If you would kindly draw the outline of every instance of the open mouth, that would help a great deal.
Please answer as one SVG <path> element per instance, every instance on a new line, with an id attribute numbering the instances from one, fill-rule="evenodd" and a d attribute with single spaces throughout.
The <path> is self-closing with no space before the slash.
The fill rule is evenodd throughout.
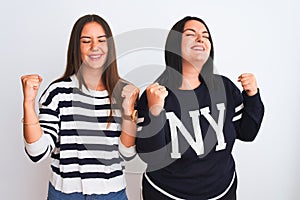
<path id="1" fill-rule="evenodd" d="M 205 51 L 205 50 L 204 46 L 200 45 L 194 45 L 196 46 L 192 46 L 191 49 L 197 51 Z"/>
<path id="2" fill-rule="evenodd" d="M 93 55 L 89 55 L 89 57 L 92 61 L 96 61 L 100 59 L 102 59 L 100 58 L 104 55 L 100 54 L 91 54 Z"/>

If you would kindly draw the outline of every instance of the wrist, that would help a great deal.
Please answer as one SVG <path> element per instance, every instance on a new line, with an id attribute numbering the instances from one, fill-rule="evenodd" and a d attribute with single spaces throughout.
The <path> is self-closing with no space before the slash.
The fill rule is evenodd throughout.
<path id="1" fill-rule="evenodd" d="M 23 101 L 23 105 L 24 109 L 36 108 L 35 107 L 35 101 Z"/>
<path id="2" fill-rule="evenodd" d="M 123 120 L 128 120 L 136 123 L 138 117 L 138 113 L 137 110 L 133 110 L 129 115 L 127 111 L 126 113 L 124 112 L 122 116 Z"/>
<path id="3" fill-rule="evenodd" d="M 149 108 L 150 113 L 154 116 L 156 116 L 160 115 L 161 111 L 162 113 L 163 107 L 159 105 L 154 105 Z"/>
<path id="4" fill-rule="evenodd" d="M 246 91 L 247 95 L 249 96 L 253 96 L 258 93 L 258 88 L 257 88 L 253 90 L 250 90 Z"/>
<path id="5" fill-rule="evenodd" d="M 134 109 L 126 109 L 128 110 L 123 109 L 123 115 L 131 115 L 134 111 Z"/>

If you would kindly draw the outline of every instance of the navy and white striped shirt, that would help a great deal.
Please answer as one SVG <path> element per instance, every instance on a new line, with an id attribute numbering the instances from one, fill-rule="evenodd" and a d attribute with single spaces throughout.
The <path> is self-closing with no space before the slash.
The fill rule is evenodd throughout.
<path id="1" fill-rule="evenodd" d="M 34 162 L 39 162 L 51 154 L 51 162 L 52 174 L 50 182 L 58 190 L 65 193 L 80 192 L 84 194 L 106 194 L 110 192 L 116 192 L 124 189 L 126 185 L 123 170 L 123 161 L 120 156 L 118 149 L 119 137 L 121 133 L 121 112 L 117 109 L 113 109 L 113 119 L 109 126 L 108 121 L 111 106 L 107 91 L 99 91 L 87 90 L 84 86 L 80 91 L 77 77 L 74 75 L 63 81 L 50 84 L 40 99 L 39 111 L 40 110 L 39 118 L 43 133 L 42 137 L 37 141 L 31 144 L 25 143 L 26 152 Z"/>

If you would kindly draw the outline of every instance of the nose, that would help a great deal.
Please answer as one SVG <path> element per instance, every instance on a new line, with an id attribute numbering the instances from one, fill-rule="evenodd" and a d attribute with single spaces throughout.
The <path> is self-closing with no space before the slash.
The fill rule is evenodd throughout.
<path id="1" fill-rule="evenodd" d="M 197 34 L 196 38 L 196 42 L 204 43 L 203 42 L 203 38 L 201 34 Z"/>
<path id="2" fill-rule="evenodd" d="M 93 51 L 97 51 L 101 48 L 99 48 L 99 44 L 97 42 L 93 41 L 91 44 L 91 50 Z"/>

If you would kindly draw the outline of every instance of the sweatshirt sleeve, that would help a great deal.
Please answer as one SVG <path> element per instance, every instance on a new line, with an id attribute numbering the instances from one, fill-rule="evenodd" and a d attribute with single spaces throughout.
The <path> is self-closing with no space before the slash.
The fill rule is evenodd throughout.
<path id="1" fill-rule="evenodd" d="M 166 131 L 168 131 L 166 121 L 166 114 L 164 109 L 158 116 L 154 116 L 149 112 L 147 99 L 145 92 L 141 97 L 138 103 L 138 113 L 139 117 L 137 127 L 136 150 L 139 155 L 144 162 L 154 165 L 159 163 L 163 159 L 165 158 L 166 152 L 166 145 L 168 142 L 166 138 Z"/>
<path id="2" fill-rule="evenodd" d="M 58 144 L 58 136 L 60 120 L 59 117 L 58 106 L 59 102 L 57 93 L 55 89 L 50 85 L 48 89 L 44 92 L 39 101 L 39 122 L 41 126 L 43 133 L 40 139 L 33 143 L 29 144 L 25 142 L 25 152 L 33 162 L 39 162 L 43 160 L 50 155 L 53 150 Z"/>
<path id="3" fill-rule="evenodd" d="M 253 96 L 248 96 L 246 92 L 244 91 L 239 95 L 240 97 L 238 101 L 239 102 L 241 102 L 236 106 L 235 111 L 235 115 L 233 119 L 233 120 L 237 135 L 237 139 L 239 139 L 242 141 L 253 141 L 256 137 L 260 128 L 263 119 L 264 113 L 264 106 L 260 96 L 260 91 L 258 91 L 258 93 Z"/>
<path id="4" fill-rule="evenodd" d="M 119 145 L 118 148 L 121 156 L 125 161 L 129 161 L 131 160 L 135 157 L 137 152 L 136 151 L 136 145 L 134 145 L 130 147 L 126 147 L 122 142 L 120 138 L 119 137 L 118 144 Z"/>

